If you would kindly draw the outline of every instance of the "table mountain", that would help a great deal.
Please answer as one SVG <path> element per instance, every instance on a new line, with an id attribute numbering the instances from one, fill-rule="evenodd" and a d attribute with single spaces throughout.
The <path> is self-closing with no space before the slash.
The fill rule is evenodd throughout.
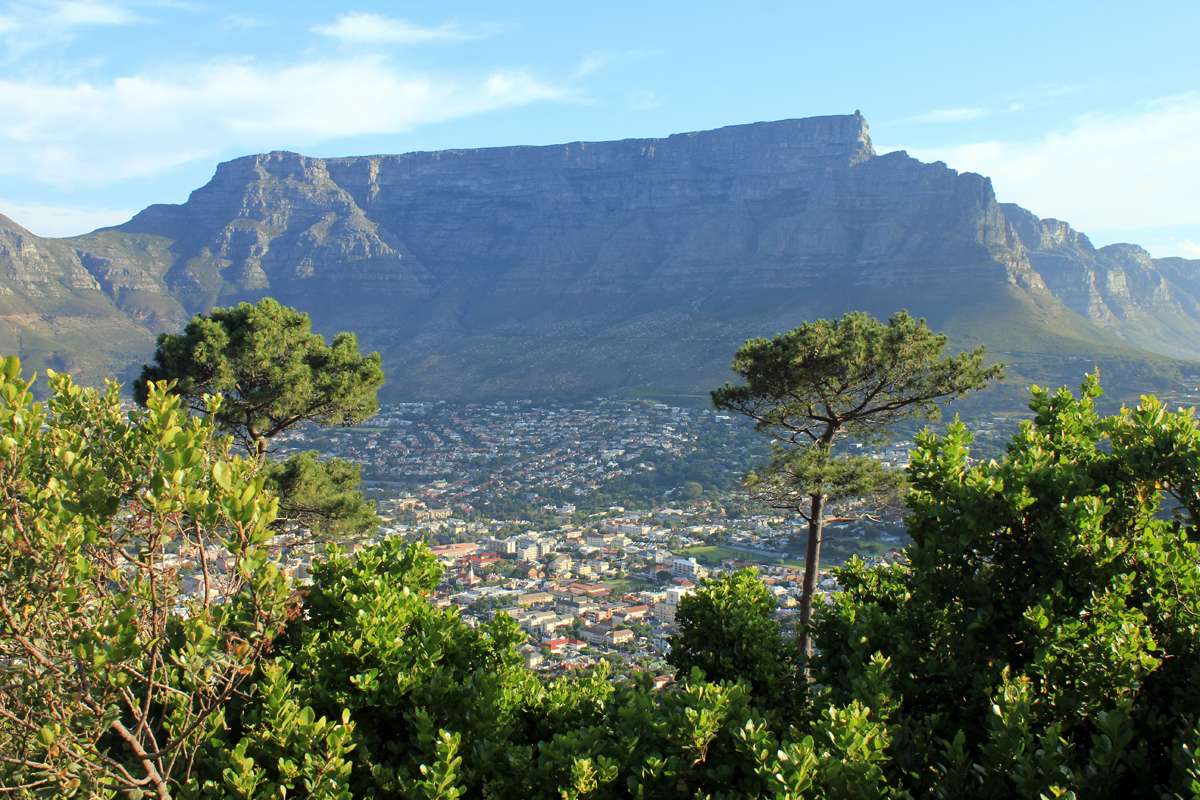
<path id="1" fill-rule="evenodd" d="M 0 342 L 24 355 L 92 379 L 148 357 L 154 333 L 177 330 L 192 313 L 268 295 L 308 312 L 325 334 L 349 329 L 385 356 L 391 397 L 464 398 L 697 393 L 724 381 L 733 350 L 747 337 L 773 334 L 809 319 L 859 308 L 884 316 L 902 307 L 926 317 L 962 347 L 980 342 L 1027 362 L 1119 359 L 1121 363 L 1154 362 L 1151 352 L 1179 358 L 1200 358 L 1200 261 L 1152 258 L 1134 244 L 1097 248 L 1070 226 L 997 201 L 989 179 L 894 153 L 876 155 L 863 117 L 858 114 L 742 125 L 657 139 L 321 159 L 278 151 L 221 163 L 212 180 L 181 205 L 153 205 L 123 225 L 64 240 L 41 239 L 0 217 Z"/>

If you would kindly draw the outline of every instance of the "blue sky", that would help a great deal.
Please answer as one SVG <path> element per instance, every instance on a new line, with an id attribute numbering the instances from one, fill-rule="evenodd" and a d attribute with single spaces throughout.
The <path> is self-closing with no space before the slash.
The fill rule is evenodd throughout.
<path id="1" fill-rule="evenodd" d="M 896 149 L 992 177 L 999 198 L 1069 222 L 1100 244 L 1132 240 L 1158 255 L 1200 256 L 1200 3 L 1009 2 L 1003 3 L 620 2 L 258 3 L 95 0 L 0 3 L 0 210 L 40 235 L 68 235 L 120 222 L 151 202 L 179 203 L 210 178 L 218 161 L 277 148 L 324 156 L 658 136 L 748 122 L 863 111 L 878 151 Z"/>

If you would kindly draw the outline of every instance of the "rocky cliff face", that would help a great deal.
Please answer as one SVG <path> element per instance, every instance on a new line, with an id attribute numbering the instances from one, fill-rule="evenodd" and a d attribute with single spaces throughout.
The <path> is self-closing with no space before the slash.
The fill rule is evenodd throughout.
<path id="1" fill-rule="evenodd" d="M 120 230 L 156 234 L 178 239 L 183 260 L 167 276 L 176 294 L 197 309 L 225 296 L 262 290 L 302 294 L 315 288 L 427 297 L 467 284 L 491 293 L 614 294 L 758 288 L 794 289 L 818 283 L 833 270 L 851 270 L 861 283 L 920 283 L 969 264 L 972 279 L 984 282 L 1013 280 L 1029 266 L 1007 257 L 1014 238 L 985 178 L 915 161 L 900 153 L 875 158 L 864 119 L 856 115 L 740 126 L 662 139 L 445 152 L 321 160 L 283 152 L 253 156 L 222 164 L 213 180 L 181 207 L 151 207 Z"/>
<path id="2" fill-rule="evenodd" d="M 859 308 L 886 315 L 902 306 L 974 336 L 969 323 L 978 308 L 1040 309 L 1045 321 L 1112 343 L 1123 339 L 1162 352 L 1197 356 L 1198 271 L 1192 263 L 1154 263 L 1140 247 L 1117 245 L 1098 250 L 1070 227 L 997 202 L 988 179 L 896 154 L 875 155 L 864 118 L 857 114 L 737 126 L 658 139 L 329 159 L 279 152 L 231 160 L 182 206 L 151 206 L 123 226 L 53 243 L 14 230 L 0 235 L 0 289 L 13 304 L 52 317 L 47 290 L 80 303 L 86 296 L 144 334 L 176 328 L 191 313 L 269 294 L 309 312 L 323 331 L 356 330 L 366 345 L 385 351 L 394 392 L 406 395 L 493 395 L 695 390 L 723 377 L 733 348 L 748 336 L 774 333 L 808 318 Z"/>
<path id="3" fill-rule="evenodd" d="M 1052 219 L 1041 220 L 1015 204 L 1001 204 L 1021 243 L 1031 266 L 1039 273 L 1049 290 L 1070 309 L 1140 347 L 1184 358 L 1196 358 L 1200 347 L 1196 334 L 1200 332 L 1199 285 L 1195 281 L 1200 263 L 1174 259 L 1153 260 L 1145 249 L 1133 244 L 1115 244 L 1096 249 L 1085 235 L 1072 229 L 1067 223 Z"/>

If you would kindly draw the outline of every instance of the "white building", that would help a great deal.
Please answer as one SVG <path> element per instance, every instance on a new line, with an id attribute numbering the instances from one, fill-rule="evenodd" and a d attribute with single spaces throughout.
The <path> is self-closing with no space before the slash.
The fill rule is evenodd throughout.
<path id="1" fill-rule="evenodd" d="M 671 563 L 670 569 L 673 576 L 685 578 L 689 580 L 695 581 L 707 575 L 707 570 L 702 566 L 698 564 L 696 558 L 681 559 L 683 558 L 675 558 Z"/>
<path id="2" fill-rule="evenodd" d="M 669 624 L 675 624 L 677 608 L 681 599 L 685 596 L 695 594 L 695 588 L 687 588 L 673 587 L 668 589 L 663 600 L 653 605 L 653 611 L 656 618 L 662 622 Z"/>

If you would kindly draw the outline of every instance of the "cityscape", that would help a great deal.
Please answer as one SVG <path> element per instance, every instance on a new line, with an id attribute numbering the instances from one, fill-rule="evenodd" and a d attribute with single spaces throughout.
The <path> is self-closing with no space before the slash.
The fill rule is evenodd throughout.
<path id="1" fill-rule="evenodd" d="M 675 611 L 681 598 L 696 591 L 702 579 L 754 565 L 778 602 L 777 616 L 786 630 L 801 593 L 807 524 L 794 515 L 759 506 L 742 491 L 742 474 L 769 456 L 767 441 L 744 420 L 707 409 L 603 398 L 574 405 L 540 405 L 530 401 L 483 404 L 405 403 L 387 406 L 367 422 L 352 428 L 303 428 L 279 437 L 278 458 L 310 449 L 357 464 L 381 522 L 374 540 L 396 536 L 428 543 L 446 570 L 430 601 L 443 608 L 456 607 L 467 625 L 476 626 L 502 613 L 511 617 L 529 636 L 521 651 L 527 667 L 551 676 L 606 660 L 618 671 L 653 671 L 661 685 L 674 671 L 663 659 L 676 628 Z M 872 564 L 895 563 L 908 541 L 896 520 L 880 524 L 833 523 L 827 528 L 823 564 L 834 567 L 855 554 Z M 302 581 L 319 547 L 301 535 L 276 536 L 273 552 L 288 573 Z M 906 467 L 913 442 L 902 438 L 880 448 L 854 448 L 894 469 Z M 838 591 L 837 581 L 823 570 L 818 586 L 823 595 Z M 348 542 L 352 551 L 372 541 Z M 984 421 L 975 426 L 984 432 L 994 425 Z"/>

